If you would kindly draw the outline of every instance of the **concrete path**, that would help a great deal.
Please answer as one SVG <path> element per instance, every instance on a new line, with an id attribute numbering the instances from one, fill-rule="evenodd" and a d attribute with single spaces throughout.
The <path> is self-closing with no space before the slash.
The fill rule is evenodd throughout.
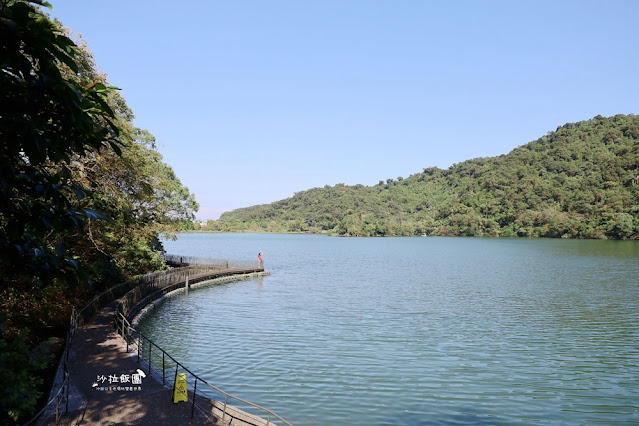
<path id="1" fill-rule="evenodd" d="M 174 425 L 179 424 L 205 424 L 207 419 L 201 418 L 190 420 L 191 404 L 184 403 L 174 404 L 170 401 L 171 391 L 149 377 L 143 379 L 140 385 L 129 385 L 141 390 L 101 390 L 109 385 L 108 378 L 112 375 L 116 376 L 136 374 L 139 366 L 125 351 L 124 342 L 113 330 L 113 325 L 115 303 L 97 313 L 87 324 L 76 330 L 69 362 L 69 370 L 71 374 L 71 383 L 75 388 L 72 397 L 73 401 L 82 398 L 82 406 L 73 410 L 66 416 L 62 418 L 64 424 L 101 424 L 105 425 L 124 424 Z M 94 387 L 100 376 L 104 376 L 108 379 Z M 120 383 L 115 383 L 110 386 L 127 386 Z"/>
<path id="2" fill-rule="evenodd" d="M 245 416 L 246 422 L 225 416 L 225 422 L 221 421 L 221 403 L 198 397 L 193 419 L 191 419 L 192 395 L 189 393 L 189 401 L 175 404 L 171 400 L 172 390 L 165 387 L 149 375 L 138 385 L 127 383 L 114 383 L 109 385 L 109 376 L 116 376 L 120 382 L 123 375 L 132 377 L 140 367 L 136 362 L 136 358 L 126 351 L 125 341 L 113 330 L 114 311 L 116 302 L 100 311 L 83 326 L 76 330 L 70 355 L 69 366 L 72 387 L 70 412 L 61 418 L 61 425 L 112 425 L 117 424 L 140 425 L 186 425 L 190 424 L 239 425 L 245 424 L 266 425 L 266 420 L 236 410 L 236 417 Z M 120 390 L 107 390 L 109 386 L 121 386 Z M 136 390 L 126 390 L 127 386 Z"/>

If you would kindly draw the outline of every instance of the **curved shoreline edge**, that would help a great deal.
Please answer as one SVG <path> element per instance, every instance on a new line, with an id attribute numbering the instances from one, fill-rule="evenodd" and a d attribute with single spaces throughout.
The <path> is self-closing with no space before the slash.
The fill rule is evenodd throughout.
<path id="1" fill-rule="evenodd" d="M 272 416 L 286 424 L 291 424 L 268 409 L 225 392 L 209 384 L 214 389 L 232 398 L 255 407 L 266 412 L 268 420 L 200 394 L 197 404 L 167 404 L 173 392 L 171 388 L 166 386 L 149 364 L 129 350 L 129 341 L 123 339 L 117 327 L 117 319 L 124 309 L 134 317 L 140 312 L 132 310 L 137 304 L 150 305 L 168 293 L 185 289 L 186 278 L 190 277 L 191 288 L 220 284 L 226 282 L 251 279 L 271 274 L 262 268 L 236 266 L 228 269 L 206 266 L 182 267 L 159 273 L 151 273 L 117 285 L 96 296 L 81 311 L 75 311 L 71 319 L 71 330 L 67 349 L 59 363 L 56 378 L 50 394 L 50 400 L 32 420 L 44 424 L 60 423 L 69 424 L 192 424 L 195 407 L 204 418 L 196 421 L 210 421 L 214 424 L 227 424 L 230 419 L 239 425 L 261 425 L 274 424 L 270 421 Z M 139 372 L 142 367 L 149 373 L 150 380 L 134 394 L 126 392 L 133 389 L 96 389 L 96 374 Z M 188 391 L 195 403 L 195 389 Z M 184 367 L 182 367 L 197 379 L 206 383 Z"/>
<path id="2" fill-rule="evenodd" d="M 249 280 L 255 278 L 272 275 L 270 271 L 264 271 L 260 272 L 257 272 L 219 277 L 189 285 L 189 289 L 194 289 L 217 285 L 229 282 Z M 185 288 L 181 287 L 169 292 L 156 299 L 148 301 L 144 307 L 131 319 L 131 326 L 136 327 L 145 315 L 155 308 L 157 304 L 158 304 L 167 298 L 172 297 L 185 292 Z M 144 301 L 143 299 L 140 303 Z"/>
<path id="3" fill-rule="evenodd" d="M 173 392 L 165 381 L 164 364 L 165 355 L 175 363 L 175 382 L 177 383 L 178 367 L 189 375 L 195 380 L 192 391 L 186 390 L 189 399 L 193 401 L 191 405 L 191 421 L 193 417 L 193 411 L 196 407 L 195 396 L 198 381 L 204 384 L 223 395 L 223 399 L 219 400 L 200 394 L 200 401 L 204 400 L 207 407 L 203 412 L 198 402 L 198 410 L 207 417 L 207 413 L 215 418 L 214 424 L 227 424 L 224 417 L 241 425 L 272 425 L 271 418 L 275 418 L 287 425 L 292 424 L 269 409 L 226 392 L 201 378 L 178 360 L 136 329 L 143 316 L 155 307 L 160 300 L 180 293 L 188 293 L 188 288 L 197 288 L 257 278 L 272 274 L 262 268 L 251 268 L 235 267 L 230 269 L 191 273 L 198 271 L 187 267 L 177 269 L 167 275 L 168 280 L 154 280 L 130 291 L 114 303 L 114 313 L 116 317 L 114 322 L 115 332 L 119 339 L 124 338 L 126 345 L 126 353 L 129 359 L 144 369 L 156 384 L 169 392 Z M 151 346 L 162 352 L 162 375 L 158 374 L 151 365 Z M 241 404 L 247 404 L 263 412 L 264 418 L 256 413 L 252 414 L 233 404 L 227 404 L 229 398 Z M 137 357 L 130 350 L 129 335 L 135 336 L 137 334 L 139 339 L 133 338 L 132 346 L 136 347 Z M 148 343 L 149 360 L 145 360 L 140 349 Z"/>

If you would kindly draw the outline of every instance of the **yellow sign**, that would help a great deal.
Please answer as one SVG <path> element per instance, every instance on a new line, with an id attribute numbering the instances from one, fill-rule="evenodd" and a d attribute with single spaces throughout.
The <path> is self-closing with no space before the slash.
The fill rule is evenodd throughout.
<path id="1" fill-rule="evenodd" d="M 184 373 L 179 373 L 177 376 L 176 381 L 174 385 L 173 398 L 173 403 L 177 403 L 180 401 L 188 401 L 187 387 L 186 374 Z"/>

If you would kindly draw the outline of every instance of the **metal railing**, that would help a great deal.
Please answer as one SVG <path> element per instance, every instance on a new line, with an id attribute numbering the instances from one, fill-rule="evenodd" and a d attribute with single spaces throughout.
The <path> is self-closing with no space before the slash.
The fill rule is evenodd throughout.
<path id="1" fill-rule="evenodd" d="M 241 273 L 255 272 L 259 268 L 248 266 L 238 266 L 226 268 L 221 268 L 217 265 L 193 265 L 176 268 L 170 270 L 157 273 L 147 274 L 139 278 L 139 283 L 121 297 L 116 308 L 117 312 L 122 313 L 129 319 L 136 314 L 146 305 L 167 293 L 177 289 L 183 287 L 187 278 L 188 278 L 191 284 L 212 279 L 212 278 Z"/>
<path id="2" fill-rule="evenodd" d="M 223 391 L 195 374 L 131 325 L 130 320 L 146 305 L 170 292 L 187 286 L 187 279 L 190 284 L 231 275 L 259 271 L 258 262 L 221 260 L 179 256 L 173 258 L 166 256 L 166 261 L 181 265 L 190 265 L 177 268 L 167 273 L 149 277 L 144 285 L 136 287 L 121 298 L 116 309 L 116 330 L 125 340 L 127 353 L 132 349 L 137 352 L 138 363 L 146 362 L 149 373 L 153 370 L 159 376 L 161 370 L 162 385 L 171 383 L 166 371 L 175 369 L 174 383 L 180 369 L 193 377 L 191 388 L 192 398 L 191 417 L 193 418 L 195 408 L 204 413 L 203 409 L 196 404 L 196 396 L 207 396 L 206 403 L 214 401 L 212 411 L 220 411 L 222 419 L 239 420 L 248 425 L 264 425 L 263 419 L 228 405 L 229 398 L 254 408 L 267 415 L 267 424 L 271 424 L 271 417 L 275 417 L 287 425 L 291 424 L 270 410 Z M 208 394 L 211 389 L 223 397 L 219 399 L 212 395 Z M 206 385 L 202 391 L 197 389 L 198 383 Z M 154 353 L 157 359 L 154 363 Z"/>
<path id="3" fill-rule="evenodd" d="M 82 309 L 78 310 L 74 307 L 71 314 L 70 323 L 66 338 L 65 348 L 61 357 L 59 369 L 62 368 L 62 381 L 58 384 L 59 388 L 57 392 L 51 397 L 49 401 L 31 420 L 24 424 L 24 426 L 34 424 L 38 421 L 42 423 L 48 420 L 53 414 L 52 406 L 55 402 L 55 423 L 57 424 L 60 420 L 62 415 L 68 413 L 69 409 L 69 398 L 70 372 L 68 368 L 68 362 L 74 335 L 77 327 L 83 325 L 86 319 L 95 313 L 99 309 L 121 296 L 133 287 L 138 286 L 143 279 L 142 276 L 116 285 L 93 297 Z M 50 396 L 53 392 L 57 383 L 54 383 Z M 62 404 L 64 407 L 64 413 L 62 411 Z"/>
<path id="4" fill-rule="evenodd" d="M 222 269 L 238 267 L 248 267 L 259 268 L 259 260 L 249 261 L 242 259 L 229 259 L 211 258 L 188 256 L 168 254 L 164 254 L 164 259 L 169 265 L 207 266 L 218 267 Z"/>
<path id="5" fill-rule="evenodd" d="M 142 333 L 135 329 L 122 313 L 117 313 L 117 332 L 126 341 L 126 352 L 137 352 L 137 363 L 145 362 L 147 371 L 149 375 L 153 372 L 160 376 L 163 385 L 174 385 L 179 372 L 183 371 L 189 374 L 193 379 L 190 391 L 191 403 L 191 419 L 193 419 L 196 406 L 196 395 L 205 396 L 209 403 L 213 400 L 212 414 L 217 410 L 221 413 L 221 420 L 223 424 L 228 417 L 230 423 L 236 420 L 248 425 L 259 426 L 264 425 L 262 418 L 250 414 L 228 404 L 229 398 L 254 408 L 267 415 L 266 425 L 270 425 L 273 417 L 288 425 L 293 425 L 272 411 L 268 409 L 226 392 L 204 380 L 195 374 Z M 197 386 L 199 382 L 205 385 L 212 390 L 223 396 L 223 403 L 204 389 L 198 390 Z M 198 410 L 206 416 L 205 409 L 198 406 Z M 154 363 L 153 353 L 158 361 Z M 161 355 L 161 368 L 159 359 Z M 173 375 L 173 381 L 169 380 Z"/>
<path id="6" fill-rule="evenodd" d="M 65 348 L 60 360 L 62 371 L 62 379 L 57 392 L 51 391 L 52 396 L 49 401 L 25 426 L 48 420 L 52 415 L 52 406 L 55 402 L 55 423 L 59 422 L 62 415 L 68 413 L 69 407 L 69 393 L 70 373 L 68 369 L 68 360 L 76 328 L 83 325 L 86 319 L 102 308 L 120 298 L 116 316 L 126 312 L 127 316 L 136 313 L 135 309 L 139 310 L 145 297 L 149 298 L 158 297 L 174 288 L 183 286 L 187 277 L 193 277 L 192 282 L 197 282 L 199 276 L 203 280 L 210 274 L 227 269 L 257 268 L 257 262 L 248 261 L 219 259 L 216 263 L 207 264 L 208 259 L 189 257 L 182 257 L 192 261 L 192 265 L 158 272 L 141 275 L 130 280 L 116 285 L 95 296 L 80 310 L 73 308 L 71 316 L 69 329 L 67 333 Z M 64 405 L 64 413 L 61 412 Z M 116 319 L 114 325 L 118 324 Z"/>
<path id="7" fill-rule="evenodd" d="M 62 415 L 61 410 L 61 406 L 64 405 L 64 413 L 68 413 L 69 397 L 70 374 L 68 368 L 68 362 L 71 346 L 77 323 L 78 314 L 74 307 L 73 309 L 70 321 L 70 326 L 66 338 L 65 348 L 60 360 L 62 371 L 62 381 L 58 390 L 51 398 L 49 401 L 31 420 L 24 424 L 24 426 L 34 424 L 37 420 L 42 420 L 41 416 L 55 403 L 55 422 L 58 423 Z M 51 416 L 49 415 L 45 415 L 45 419 Z"/>

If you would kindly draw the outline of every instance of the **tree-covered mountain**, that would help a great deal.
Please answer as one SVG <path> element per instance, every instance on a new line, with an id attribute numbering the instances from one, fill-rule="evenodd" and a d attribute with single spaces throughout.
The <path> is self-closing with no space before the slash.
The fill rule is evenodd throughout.
<path id="1" fill-rule="evenodd" d="M 238 209 L 224 214 L 208 227 L 220 231 L 323 232 L 340 235 L 367 236 L 438 235 L 461 236 L 498 236 L 639 239 L 639 117 L 632 115 L 618 115 L 608 118 L 597 116 L 590 120 L 567 124 L 533 142 L 517 148 L 503 156 L 468 160 L 444 170 L 432 166 L 407 178 L 387 179 L 374 186 L 336 184 L 297 193 L 292 197 L 270 204 Z"/>

